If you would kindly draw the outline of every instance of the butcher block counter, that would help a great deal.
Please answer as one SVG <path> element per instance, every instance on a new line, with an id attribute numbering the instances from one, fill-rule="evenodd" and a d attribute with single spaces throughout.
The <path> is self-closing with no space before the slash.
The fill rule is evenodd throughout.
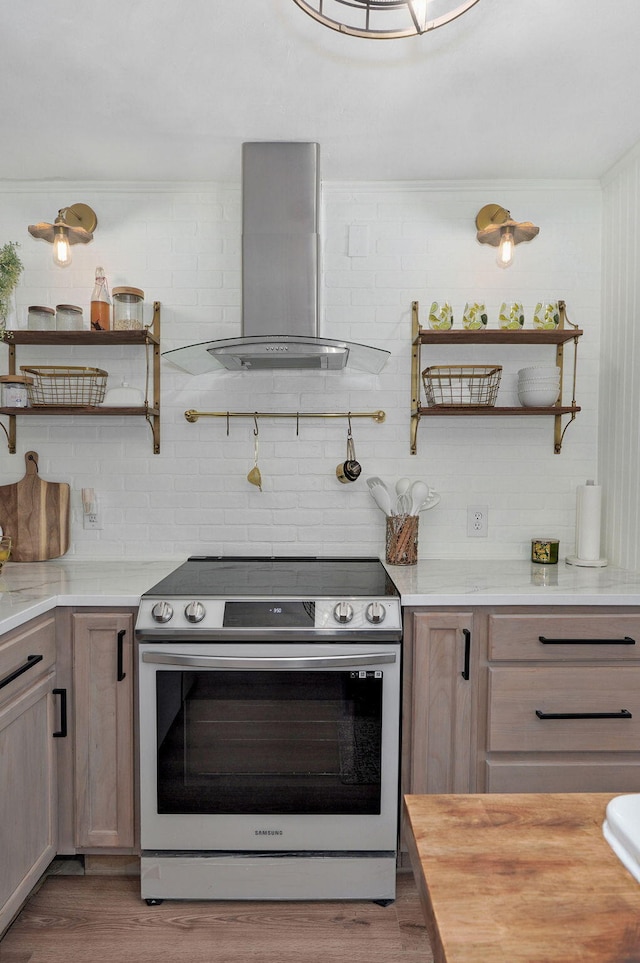
<path id="1" fill-rule="evenodd" d="M 640 885 L 625 868 L 603 838 L 602 827 L 607 803 L 616 794 L 604 793 L 452 795 L 406 795 L 405 810 L 412 863 L 436 963 L 615 963 L 640 962 Z"/>

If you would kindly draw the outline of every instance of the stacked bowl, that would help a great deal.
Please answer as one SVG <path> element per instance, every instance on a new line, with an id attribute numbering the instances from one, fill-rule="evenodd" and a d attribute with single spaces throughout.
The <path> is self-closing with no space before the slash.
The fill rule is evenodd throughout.
<path id="1" fill-rule="evenodd" d="M 554 405 L 558 399 L 560 392 L 560 381 L 561 371 L 558 366 L 538 365 L 521 369 L 518 373 L 518 398 L 523 407 L 549 407 Z"/>

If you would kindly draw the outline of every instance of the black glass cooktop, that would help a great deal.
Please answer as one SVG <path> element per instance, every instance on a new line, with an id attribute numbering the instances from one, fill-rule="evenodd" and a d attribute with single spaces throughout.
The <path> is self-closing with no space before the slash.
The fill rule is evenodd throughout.
<path id="1" fill-rule="evenodd" d="M 229 598 L 250 596 L 268 598 L 296 597 L 306 599 L 345 597 L 371 597 L 398 596 L 398 591 L 379 559 L 371 558 L 261 557 L 227 557 L 193 556 L 147 592 L 145 596 L 188 596 L 192 598 L 216 597 Z"/>

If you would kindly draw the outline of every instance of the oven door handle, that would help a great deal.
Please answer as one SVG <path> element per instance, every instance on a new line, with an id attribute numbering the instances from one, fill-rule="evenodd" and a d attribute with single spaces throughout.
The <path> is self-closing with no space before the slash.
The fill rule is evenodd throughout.
<path id="1" fill-rule="evenodd" d="M 379 652 L 356 655 L 295 657 L 235 657 L 176 654 L 161 652 L 147 651 L 142 653 L 142 661 L 148 663 L 201 668 L 242 669 L 304 669 L 373 666 L 385 663 L 395 663 L 398 655 L 394 652 Z"/>

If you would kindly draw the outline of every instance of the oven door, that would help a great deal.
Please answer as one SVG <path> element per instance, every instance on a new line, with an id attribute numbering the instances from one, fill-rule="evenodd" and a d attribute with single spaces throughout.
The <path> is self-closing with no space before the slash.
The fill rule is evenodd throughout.
<path id="1" fill-rule="evenodd" d="M 397 834 L 400 695 L 400 643 L 369 644 L 265 643 L 166 643 L 139 643 L 139 694 L 141 846 L 146 851 L 395 851 Z"/>

